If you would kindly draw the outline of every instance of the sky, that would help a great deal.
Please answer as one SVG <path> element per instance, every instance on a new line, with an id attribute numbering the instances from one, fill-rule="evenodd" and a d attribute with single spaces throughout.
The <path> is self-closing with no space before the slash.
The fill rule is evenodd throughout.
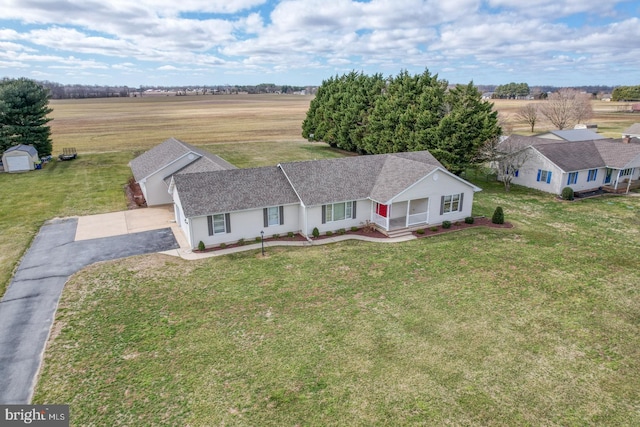
<path id="1" fill-rule="evenodd" d="M 254 85 L 268 83 L 304 86 L 321 84 L 324 79 L 352 71 L 389 76 L 406 70 L 412 74 L 422 73 L 426 69 L 451 83 L 502 84 L 513 82 L 562 87 L 589 85 L 640 85 L 640 0 L 234 0 L 0 0 L 0 77 L 24 77 L 61 83 L 139 87 L 144 86 Z"/>

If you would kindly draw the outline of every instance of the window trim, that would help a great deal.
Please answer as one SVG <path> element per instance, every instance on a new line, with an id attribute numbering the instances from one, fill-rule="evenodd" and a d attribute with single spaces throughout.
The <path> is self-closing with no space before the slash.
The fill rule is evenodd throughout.
<path id="1" fill-rule="evenodd" d="M 208 236 L 213 236 L 219 234 L 231 233 L 230 218 L 230 213 L 221 213 L 217 214 L 207 215 Z M 220 225 L 220 217 L 222 217 L 222 225 L 223 227 L 221 232 L 219 227 L 217 232 L 215 227 Z M 218 220 L 216 225 L 216 216 Z"/>
<path id="2" fill-rule="evenodd" d="M 458 212 L 462 212 L 463 208 L 464 193 L 455 193 L 441 196 L 441 202 L 440 215 L 444 215 Z M 454 211 L 454 205 L 456 205 L 456 209 Z"/>
<path id="3" fill-rule="evenodd" d="M 569 172 L 567 181 L 567 185 L 577 184 L 578 174 L 580 173 L 576 172 Z"/>
<path id="4" fill-rule="evenodd" d="M 595 181 L 597 180 L 598 170 L 599 169 L 590 169 L 588 172 L 587 182 Z"/>
<path id="5" fill-rule="evenodd" d="M 347 201 L 343 202 L 340 202 L 322 205 L 322 224 L 347 220 L 351 220 L 356 218 L 356 201 Z M 335 219 L 334 214 L 336 210 L 335 207 L 337 205 L 344 205 L 344 218 Z"/>

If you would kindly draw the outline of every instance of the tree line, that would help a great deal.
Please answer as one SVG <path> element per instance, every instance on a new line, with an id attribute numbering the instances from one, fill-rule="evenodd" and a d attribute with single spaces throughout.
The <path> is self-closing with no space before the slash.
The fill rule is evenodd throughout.
<path id="1" fill-rule="evenodd" d="M 614 89 L 612 93 L 612 101 L 640 101 L 640 85 L 636 86 L 620 86 Z"/>
<path id="2" fill-rule="evenodd" d="M 475 161 L 479 150 L 486 141 L 497 137 L 502 133 L 492 103 L 481 100 L 481 94 L 472 83 L 449 88 L 449 83 L 426 70 L 422 74 L 412 75 L 403 70 L 396 76 L 385 78 L 381 74 L 367 75 L 355 71 L 324 80 L 311 103 L 302 127 L 302 135 L 309 140 L 323 141 L 334 147 L 362 154 L 375 154 L 410 151 L 428 150 L 451 172 L 459 174 Z"/>

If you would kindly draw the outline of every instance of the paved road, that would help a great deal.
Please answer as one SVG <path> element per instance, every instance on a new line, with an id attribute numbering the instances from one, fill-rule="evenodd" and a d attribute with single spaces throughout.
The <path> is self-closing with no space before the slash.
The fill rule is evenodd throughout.
<path id="1" fill-rule="evenodd" d="M 179 247 L 170 228 L 82 241 L 74 241 L 78 219 L 62 219 L 48 222 L 41 229 L 20 264 L 13 279 L 0 303 L 0 404 L 19 404 L 30 403 L 38 371 L 63 287 L 71 275 L 85 267 L 96 262 L 117 259 L 135 255 L 165 251 Z"/>

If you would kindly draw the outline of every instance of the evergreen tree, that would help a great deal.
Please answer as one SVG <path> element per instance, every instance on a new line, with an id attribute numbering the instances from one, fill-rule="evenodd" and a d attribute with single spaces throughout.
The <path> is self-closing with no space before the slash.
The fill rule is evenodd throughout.
<path id="1" fill-rule="evenodd" d="M 413 76 L 403 70 L 398 76 L 385 79 L 380 75 L 368 76 L 353 72 L 324 81 L 318 90 L 316 98 L 312 101 L 303 124 L 303 136 L 309 139 L 323 141 L 335 147 L 359 153 L 374 154 L 423 150 L 428 150 L 452 172 L 459 174 L 477 157 L 477 153 L 486 141 L 501 134 L 497 119 L 497 113 L 492 111 L 493 104 L 481 100 L 481 93 L 471 84 L 447 91 L 448 83 L 425 70 L 422 74 Z"/>
<path id="2" fill-rule="evenodd" d="M 20 144 L 33 145 L 41 156 L 51 155 L 52 147 L 50 136 L 51 132 L 47 124 L 51 119 L 46 116 L 53 110 L 48 107 L 49 99 L 48 90 L 31 80 L 23 78 L 15 80 L 6 79 L 0 82 L 0 153 L 12 146 Z"/>

